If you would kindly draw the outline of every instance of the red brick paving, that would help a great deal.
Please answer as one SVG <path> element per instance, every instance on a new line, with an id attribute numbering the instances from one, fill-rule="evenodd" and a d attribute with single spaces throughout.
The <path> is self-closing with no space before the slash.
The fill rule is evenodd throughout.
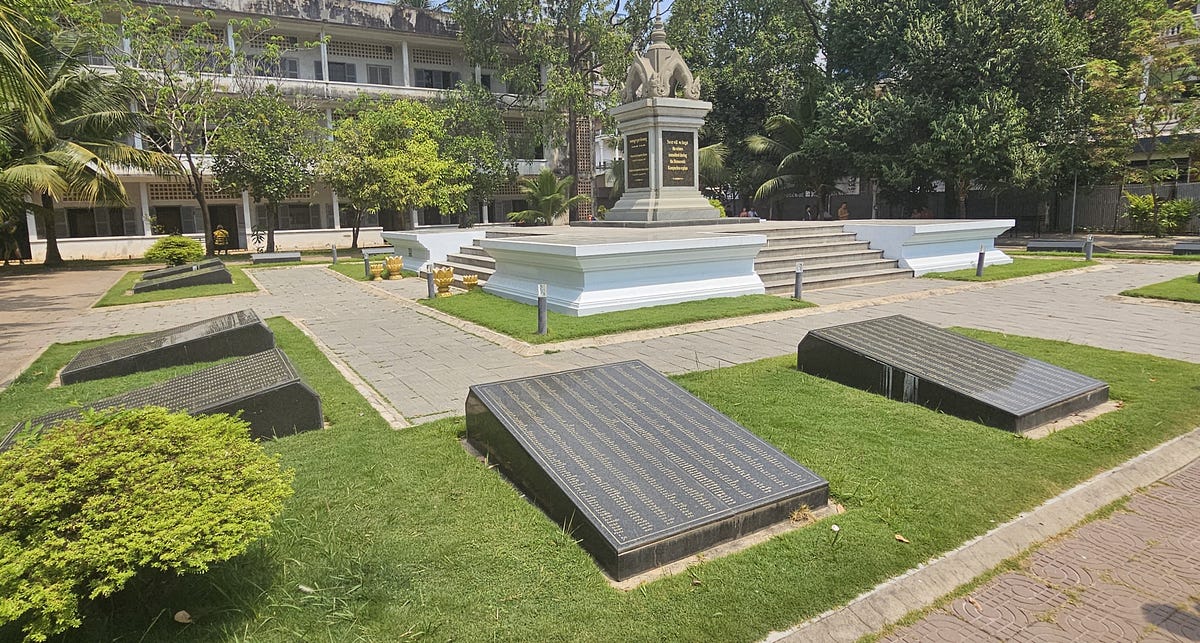
<path id="1" fill-rule="evenodd" d="M 1123 508 L 1039 548 L 1023 561 L 1021 571 L 1001 574 L 970 593 L 933 612 L 915 624 L 897 630 L 883 640 L 889 642 L 936 641 L 1074 641 L 1092 643 L 1119 642 L 1156 643 L 1200 641 L 1200 462 L 1196 462 L 1151 488 L 1135 494 Z"/>

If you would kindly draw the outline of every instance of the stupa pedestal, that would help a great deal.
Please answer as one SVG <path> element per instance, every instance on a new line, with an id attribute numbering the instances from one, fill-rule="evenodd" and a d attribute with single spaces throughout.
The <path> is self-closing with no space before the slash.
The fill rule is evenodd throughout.
<path id="1" fill-rule="evenodd" d="M 650 97 L 623 104 L 610 110 L 622 132 L 625 157 L 626 191 L 605 217 L 606 222 L 712 222 L 721 215 L 699 191 L 698 148 L 698 132 L 712 106 L 709 102 L 684 98 Z"/>

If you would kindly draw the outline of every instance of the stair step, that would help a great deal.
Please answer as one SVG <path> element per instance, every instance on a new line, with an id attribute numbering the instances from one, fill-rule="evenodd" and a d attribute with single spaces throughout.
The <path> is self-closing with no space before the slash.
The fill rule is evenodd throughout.
<path id="1" fill-rule="evenodd" d="M 806 265 L 804 271 L 806 278 L 810 275 L 815 278 L 833 275 L 849 274 L 882 269 L 893 269 L 898 267 L 898 261 L 877 259 L 862 261 L 847 261 L 810 267 Z M 755 270 L 764 281 L 781 279 L 790 281 L 794 280 L 794 264 L 790 264 L 788 267 L 768 270 Z"/>
<path id="2" fill-rule="evenodd" d="M 486 255 L 482 256 L 455 253 L 453 254 L 448 254 L 446 262 L 448 264 L 474 266 L 491 269 L 495 268 L 495 260 Z"/>
<path id="3" fill-rule="evenodd" d="M 771 241 L 760 251 L 760 255 L 764 253 L 776 254 L 790 252 L 808 252 L 814 250 L 820 250 L 835 251 L 839 249 L 864 248 L 869 248 L 869 244 L 852 238 L 845 239 L 841 238 L 813 240 L 800 240 L 796 241 L 789 239 L 776 243 Z"/>
<path id="4" fill-rule="evenodd" d="M 805 270 L 827 265 L 856 262 L 870 262 L 883 260 L 881 250 L 873 250 L 860 249 L 854 251 L 834 252 L 806 255 L 795 255 L 784 257 L 770 257 L 764 258 L 760 255 L 755 261 L 755 271 L 766 271 L 785 270 L 794 271 L 794 267 L 797 262 L 803 262 Z"/>
<path id="5" fill-rule="evenodd" d="M 871 271 L 848 275 L 809 279 L 806 277 L 803 282 L 804 290 L 816 290 L 887 281 L 912 278 L 912 270 L 898 269 Z M 785 294 L 792 293 L 794 289 L 794 282 L 765 284 L 767 294 Z"/>
<path id="6" fill-rule="evenodd" d="M 449 262 L 439 262 L 435 264 L 435 268 L 441 268 L 450 267 L 454 269 L 455 281 L 461 281 L 461 276 L 465 274 L 474 274 L 478 276 L 481 282 L 485 282 L 494 272 L 494 269 L 478 266 L 467 265 L 447 261 Z M 425 272 L 420 274 L 424 276 Z"/>

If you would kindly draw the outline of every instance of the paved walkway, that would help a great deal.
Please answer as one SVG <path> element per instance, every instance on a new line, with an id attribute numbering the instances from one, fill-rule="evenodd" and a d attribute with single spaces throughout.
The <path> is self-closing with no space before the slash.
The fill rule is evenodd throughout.
<path id="1" fill-rule="evenodd" d="M 620 360 L 639 359 L 664 372 L 675 373 L 735 364 L 793 352 L 804 333 L 813 328 L 893 314 L 907 315 L 938 325 L 973 327 L 1200 362 L 1200 305 L 1167 304 L 1117 297 L 1119 291 L 1196 272 L 1196 264 L 1130 261 L 1010 282 L 975 284 L 917 279 L 806 293 L 820 308 L 792 312 L 753 323 L 715 322 L 710 329 L 678 335 L 669 330 L 637 334 L 637 340 L 608 339 L 550 354 L 523 355 L 506 346 L 446 324 L 412 301 L 425 294 L 425 283 L 414 279 L 370 284 L 348 280 L 320 266 L 251 270 L 264 292 L 104 309 L 88 308 L 122 273 L 118 270 L 64 272 L 35 277 L 0 278 L 0 386 L 4 385 L 49 343 L 157 330 L 251 307 L 263 316 L 284 315 L 303 325 L 334 355 L 370 384 L 397 413 L 412 422 L 462 414 L 468 385 Z M 1073 639 L 1077 622 L 1106 609 L 1111 614 L 1130 605 L 1128 591 L 1163 590 L 1150 598 L 1170 607 L 1145 611 L 1138 633 L 1165 637 L 1195 633 L 1196 611 L 1184 610 L 1178 582 L 1200 585 L 1194 558 L 1200 539 L 1200 467 L 1130 504 L 1135 514 L 1114 516 L 1112 526 L 1081 529 L 1082 545 L 1058 545 L 1033 558 L 1026 572 L 1001 576 L 996 589 L 981 590 L 911 629 L 896 633 L 901 639 L 988 640 L 989 634 L 1097 641 L 1092 630 Z M 1112 550 L 1096 560 L 1138 573 L 1075 565 L 1069 557 L 1097 538 Z M 1163 560 L 1181 576 L 1174 579 L 1139 565 L 1149 559 Z M 1076 605 L 1060 596 L 1100 597 Z M 1012 604 L 1005 618 L 996 605 Z M 1165 542 L 1183 549 L 1167 550 Z M 1163 527 L 1180 527 L 1168 534 Z"/>
<path id="2" fill-rule="evenodd" d="M 1033 552 L 1021 565 L 1020 571 L 1006 572 L 909 626 L 900 628 L 882 640 L 889 643 L 911 642 L 1072 641 L 1088 642 L 1123 641 L 1159 642 L 1200 640 L 1200 462 L 1196 462 L 1144 492 L 1135 494 L 1125 507 L 1108 518 L 1091 522 Z"/>

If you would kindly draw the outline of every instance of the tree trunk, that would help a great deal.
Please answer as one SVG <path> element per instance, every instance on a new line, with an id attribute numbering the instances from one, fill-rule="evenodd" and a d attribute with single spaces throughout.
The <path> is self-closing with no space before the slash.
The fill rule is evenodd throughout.
<path id="1" fill-rule="evenodd" d="M 215 256 L 215 247 L 212 234 L 213 230 L 208 204 L 204 192 L 204 178 L 202 173 L 192 160 L 190 154 L 186 156 L 188 164 L 193 195 L 201 209 L 205 251 L 206 256 L 210 257 Z"/>
<path id="2" fill-rule="evenodd" d="M 48 193 L 44 193 L 41 198 L 43 210 L 39 215 L 43 219 L 46 236 L 46 253 L 44 265 L 50 267 L 62 266 L 64 262 L 57 244 L 57 233 L 53 208 L 54 202 L 52 197 Z"/>
<path id="3" fill-rule="evenodd" d="M 267 233 L 266 252 L 270 253 L 275 251 L 275 233 L 278 223 L 278 203 L 268 202 Z"/>
<path id="4" fill-rule="evenodd" d="M 966 207 L 970 185 L 970 180 L 959 180 L 956 185 L 957 191 L 957 217 L 961 219 L 965 219 L 967 215 Z"/>

